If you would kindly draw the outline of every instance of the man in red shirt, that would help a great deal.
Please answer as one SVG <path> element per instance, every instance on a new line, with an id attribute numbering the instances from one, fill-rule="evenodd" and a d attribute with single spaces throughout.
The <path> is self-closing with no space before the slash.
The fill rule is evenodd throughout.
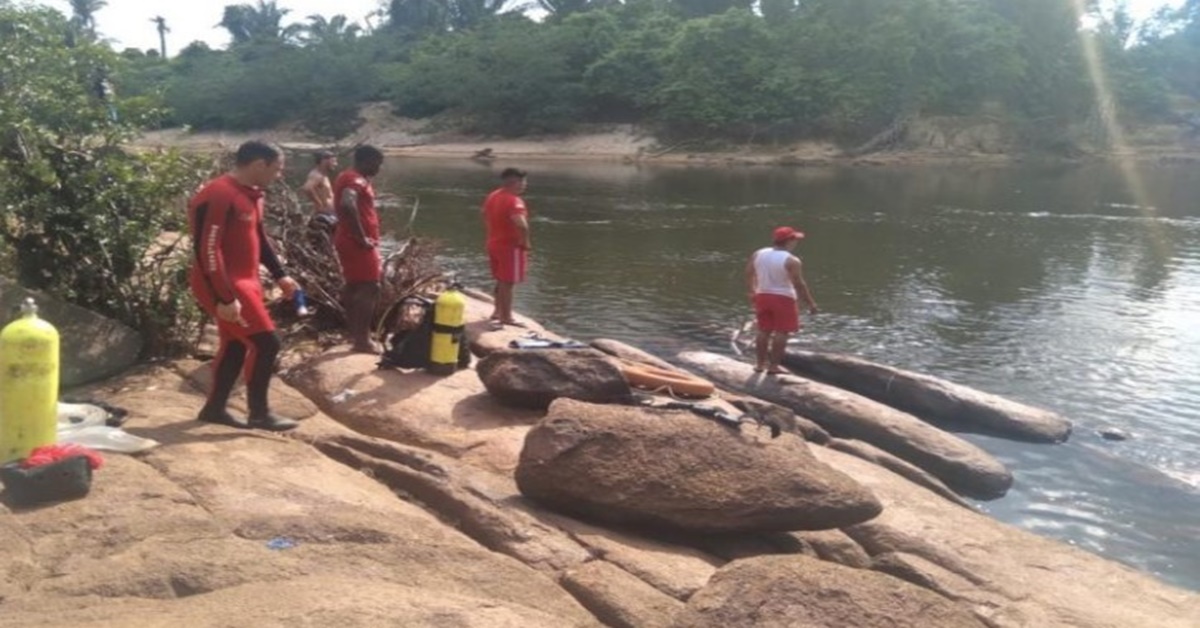
<path id="1" fill-rule="evenodd" d="M 268 409 L 268 389 L 281 343 L 264 303 L 259 267 L 264 265 L 289 299 L 299 287 L 296 281 L 287 276 L 263 229 L 263 189 L 280 177 L 285 160 L 278 149 L 262 142 L 249 141 L 238 148 L 234 170 L 207 183 L 189 202 L 188 216 L 193 252 L 189 281 L 192 292 L 204 311 L 216 319 L 219 333 L 219 348 L 214 364 L 214 377 L 207 401 L 197 419 L 201 421 L 226 425 L 282 431 L 298 427 L 295 421 L 274 416 Z M 249 415 L 246 424 L 237 420 L 225 409 L 238 376 L 244 369 Z"/>
<path id="2" fill-rule="evenodd" d="M 354 150 L 354 166 L 341 173 L 335 181 L 333 188 L 339 214 L 334 239 L 334 245 L 341 265 L 345 286 L 342 297 L 347 319 L 347 327 L 354 352 L 377 353 L 382 349 L 370 337 L 371 326 L 381 290 L 382 258 L 379 250 L 380 226 L 371 179 L 379 173 L 384 159 L 382 152 L 373 146 L 363 145 Z"/>
<path id="3" fill-rule="evenodd" d="M 495 325 L 524 326 L 514 319 L 513 306 L 515 284 L 525 282 L 528 253 L 531 247 L 528 210 L 521 196 L 527 185 L 526 172 L 516 168 L 507 168 L 501 174 L 502 186 L 489 194 L 484 202 L 482 212 L 487 234 L 487 250 L 492 274 L 496 282 L 494 293 L 495 304 L 491 319 Z"/>

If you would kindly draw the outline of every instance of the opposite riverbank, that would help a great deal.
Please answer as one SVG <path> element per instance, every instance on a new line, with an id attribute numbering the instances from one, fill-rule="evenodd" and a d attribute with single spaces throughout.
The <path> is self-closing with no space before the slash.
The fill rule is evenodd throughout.
<path id="1" fill-rule="evenodd" d="M 1117 160 L 1172 163 L 1200 163 L 1200 137 L 1194 137 L 1186 127 L 1165 125 L 1140 129 L 1126 135 L 1125 146 L 1109 149 L 1085 148 L 1084 152 L 1067 157 L 1024 152 L 1009 138 L 1000 123 L 987 119 L 959 118 L 931 118 L 912 123 L 887 149 L 853 157 L 831 141 L 808 141 L 767 145 L 717 146 L 697 141 L 663 142 L 633 125 L 597 126 L 572 134 L 516 138 L 483 137 L 438 129 L 428 122 L 394 117 L 384 105 L 368 105 L 362 109 L 362 123 L 352 135 L 336 140 L 320 139 L 296 126 L 247 132 L 204 131 L 195 133 L 184 129 L 149 130 L 133 143 L 140 148 L 170 147 L 197 152 L 226 151 L 251 138 L 265 139 L 299 152 L 331 147 L 346 150 L 359 143 L 371 143 L 398 157 L 510 162 L 517 161 L 591 161 L 680 165 L 781 166 L 804 167 L 837 166 L 874 166 L 935 163 L 1007 164 L 1025 161 L 1070 162 Z"/>

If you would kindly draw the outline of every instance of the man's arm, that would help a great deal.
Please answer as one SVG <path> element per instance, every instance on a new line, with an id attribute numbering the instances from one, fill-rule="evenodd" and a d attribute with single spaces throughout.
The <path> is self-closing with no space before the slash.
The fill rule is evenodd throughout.
<path id="1" fill-rule="evenodd" d="M 321 185 L 323 177 L 315 172 L 310 172 L 302 189 L 306 195 L 313 203 L 318 210 L 324 210 L 322 200 L 317 193 L 317 188 Z"/>
<path id="2" fill-rule="evenodd" d="M 232 203 L 225 199 L 216 199 L 199 205 L 195 211 L 194 248 L 198 264 L 206 284 L 212 292 L 217 303 L 224 304 L 236 302 L 236 294 L 233 289 L 233 284 L 228 275 L 222 251 L 222 246 L 228 223 L 233 216 Z"/>
<path id="3" fill-rule="evenodd" d="M 364 248 L 374 248 L 375 244 L 367 240 L 358 208 L 358 191 L 349 187 L 343 190 L 338 208 L 339 212 L 339 221 L 349 226 L 356 241 Z"/>
<path id="4" fill-rule="evenodd" d="M 278 256 L 266 235 L 264 227 L 261 220 L 257 227 L 257 235 L 260 247 L 260 264 L 266 267 L 273 280 L 278 281 L 287 275 L 283 268 Z"/>
<path id="5" fill-rule="evenodd" d="M 757 279 L 755 265 L 756 254 L 753 254 L 748 261 L 745 270 L 749 298 L 753 301 L 757 288 Z"/>
<path id="6" fill-rule="evenodd" d="M 516 227 L 520 235 L 520 240 L 519 247 L 527 250 L 531 249 L 530 230 L 529 223 L 524 213 L 515 213 L 512 218 L 513 223 Z"/>
<path id="7" fill-rule="evenodd" d="M 808 306 L 810 313 L 816 314 L 819 310 L 814 300 L 803 276 L 801 261 L 793 255 L 786 263 L 786 267 L 794 287 L 798 295 Z"/>

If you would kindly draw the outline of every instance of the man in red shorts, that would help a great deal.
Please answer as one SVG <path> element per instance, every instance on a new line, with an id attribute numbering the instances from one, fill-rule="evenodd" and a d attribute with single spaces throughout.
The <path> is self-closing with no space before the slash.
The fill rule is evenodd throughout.
<path id="1" fill-rule="evenodd" d="M 482 209 L 487 235 L 486 246 L 492 274 L 496 282 L 494 293 L 494 310 L 490 318 L 494 325 L 498 327 L 505 325 L 524 326 L 514 318 L 513 308 L 515 285 L 524 282 L 526 277 L 528 252 L 531 248 L 528 209 L 520 196 L 527 187 L 526 172 L 516 168 L 506 168 L 501 175 L 502 185 L 487 196 Z"/>
<path id="2" fill-rule="evenodd" d="M 371 326 L 381 290 L 382 258 L 379 250 L 380 226 L 371 179 L 379 173 L 384 157 L 380 149 L 364 144 L 354 151 L 354 166 L 341 173 L 334 182 L 333 191 L 338 210 L 338 220 L 334 237 L 334 243 L 345 283 L 342 299 L 346 313 L 348 334 L 355 352 L 377 353 L 382 349 L 370 337 Z"/>
<path id="3" fill-rule="evenodd" d="M 264 232 L 263 223 L 263 189 L 279 178 L 285 160 L 277 148 L 261 142 L 251 140 L 238 148 L 234 170 L 209 182 L 189 201 L 188 216 L 193 248 L 193 258 L 189 279 L 192 292 L 202 309 L 217 320 L 220 344 L 214 364 L 214 378 L 207 401 L 197 419 L 201 421 L 232 426 L 282 431 L 298 427 L 295 421 L 274 416 L 268 409 L 268 389 L 281 343 L 264 303 L 259 267 L 264 265 L 289 299 L 298 288 L 297 282 L 286 275 Z M 248 416 L 246 424 L 237 420 L 225 409 L 238 376 L 243 369 L 247 386 Z"/>
<path id="4" fill-rule="evenodd" d="M 802 295 L 811 315 L 819 311 L 803 277 L 801 260 L 791 253 L 805 234 L 789 227 L 779 227 L 773 231 L 773 245 L 756 251 L 746 265 L 746 274 L 750 292 L 750 298 L 755 308 L 758 331 L 756 339 L 756 371 L 777 374 L 786 372 L 780 366 L 789 336 L 799 330 L 800 322 L 797 297 Z"/>

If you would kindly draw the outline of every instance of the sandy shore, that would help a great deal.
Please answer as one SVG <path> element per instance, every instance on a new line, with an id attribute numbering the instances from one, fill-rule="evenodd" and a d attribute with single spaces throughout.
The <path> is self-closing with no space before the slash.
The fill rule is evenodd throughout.
<path id="1" fill-rule="evenodd" d="M 346 151 L 359 143 L 372 143 L 390 155 L 401 157 L 490 161 L 475 155 L 490 148 L 490 159 L 532 161 L 591 161 L 688 165 L 829 166 L 872 166 L 935 163 L 1004 164 L 1046 159 L 1007 151 L 996 129 L 960 121 L 927 123 L 907 141 L 909 148 L 879 152 L 859 157 L 846 156 L 842 148 L 829 141 L 806 141 L 776 145 L 744 145 L 715 150 L 696 141 L 665 142 L 630 124 L 597 126 L 578 133 L 510 138 L 475 136 L 433 129 L 428 122 L 393 117 L 385 105 L 364 106 L 362 123 L 355 133 L 335 141 L 319 138 L 294 125 L 254 132 L 190 131 L 181 128 L 146 132 L 132 144 L 142 149 L 173 148 L 201 152 L 228 150 L 249 139 L 262 139 L 276 143 L 291 151 L 304 152 L 324 148 Z M 1145 130 L 1121 152 L 1095 153 L 1070 161 L 1129 160 L 1171 163 L 1200 163 L 1200 141 L 1183 137 L 1181 130 L 1163 127 Z"/>

